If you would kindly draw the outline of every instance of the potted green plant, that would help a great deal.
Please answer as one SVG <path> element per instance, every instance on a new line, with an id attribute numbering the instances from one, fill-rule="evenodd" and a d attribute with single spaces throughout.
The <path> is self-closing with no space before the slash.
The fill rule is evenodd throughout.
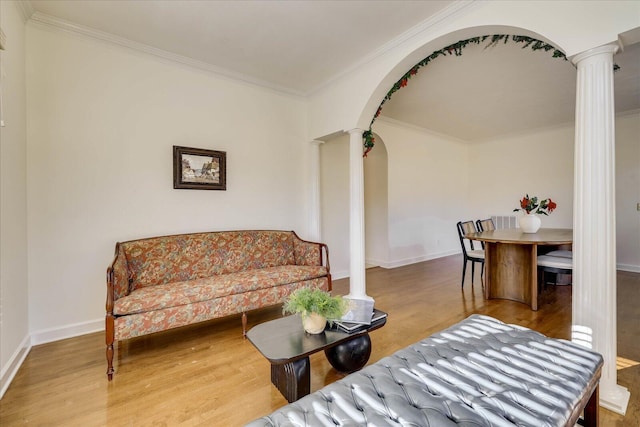
<path id="1" fill-rule="evenodd" d="M 301 288 L 293 291 L 283 305 L 283 313 L 300 314 L 305 331 L 312 334 L 317 334 L 322 332 L 326 326 L 326 322 L 341 318 L 348 309 L 348 301 L 344 300 L 341 296 L 331 296 L 330 293 L 317 288 Z"/>

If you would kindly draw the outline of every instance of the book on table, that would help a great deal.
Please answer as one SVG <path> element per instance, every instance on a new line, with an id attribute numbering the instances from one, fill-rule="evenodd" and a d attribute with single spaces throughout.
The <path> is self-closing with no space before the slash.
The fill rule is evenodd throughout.
<path id="1" fill-rule="evenodd" d="M 346 322 L 367 325 L 371 324 L 371 321 L 374 310 L 374 301 L 370 299 L 365 299 L 349 298 L 345 297 L 344 300 L 348 301 L 349 305 L 349 310 L 338 320 L 341 322 Z"/>
<path id="2" fill-rule="evenodd" d="M 340 330 L 348 333 L 357 332 L 366 329 L 374 323 L 387 317 L 387 313 L 384 312 L 377 309 L 373 309 L 373 310 L 369 317 L 368 316 L 369 321 L 367 322 L 364 321 L 360 322 L 352 322 L 346 321 L 342 319 L 334 321 L 335 327 Z"/>

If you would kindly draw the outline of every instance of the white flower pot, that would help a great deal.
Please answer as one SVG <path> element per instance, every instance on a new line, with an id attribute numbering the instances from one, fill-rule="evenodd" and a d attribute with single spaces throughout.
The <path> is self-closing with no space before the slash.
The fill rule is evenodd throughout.
<path id="1" fill-rule="evenodd" d="M 316 313 L 310 313 L 305 316 L 302 316 L 303 327 L 306 332 L 312 334 L 318 334 L 323 332 L 325 328 L 327 322 L 326 318 Z"/>
<path id="2" fill-rule="evenodd" d="M 526 214 L 519 218 L 519 225 L 522 232 L 527 233 L 536 233 L 541 226 L 541 220 L 537 214 Z"/>

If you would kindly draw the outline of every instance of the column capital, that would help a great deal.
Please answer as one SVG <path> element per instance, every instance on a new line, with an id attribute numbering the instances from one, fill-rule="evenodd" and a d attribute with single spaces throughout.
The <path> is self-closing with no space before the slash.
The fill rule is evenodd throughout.
<path id="1" fill-rule="evenodd" d="M 354 128 L 347 131 L 350 135 L 354 134 L 358 134 L 362 136 L 365 131 L 362 129 L 358 128 Z"/>
<path id="2" fill-rule="evenodd" d="M 585 51 L 573 56 L 570 61 L 575 65 L 576 65 L 586 59 L 595 56 L 605 54 L 609 54 L 612 56 L 617 53 L 620 48 L 618 44 L 608 44 L 603 46 L 602 46 Z"/>
<path id="3" fill-rule="evenodd" d="M 325 143 L 325 141 L 319 140 L 312 140 L 309 142 L 313 145 L 315 145 L 319 146 Z"/>

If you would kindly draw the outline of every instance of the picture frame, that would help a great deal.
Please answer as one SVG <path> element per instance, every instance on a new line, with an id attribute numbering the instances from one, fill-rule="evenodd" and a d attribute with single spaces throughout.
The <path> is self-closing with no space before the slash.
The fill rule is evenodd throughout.
<path id="1" fill-rule="evenodd" d="M 173 146 L 173 163 L 174 189 L 226 190 L 226 152 L 204 149 L 179 146 Z"/>

